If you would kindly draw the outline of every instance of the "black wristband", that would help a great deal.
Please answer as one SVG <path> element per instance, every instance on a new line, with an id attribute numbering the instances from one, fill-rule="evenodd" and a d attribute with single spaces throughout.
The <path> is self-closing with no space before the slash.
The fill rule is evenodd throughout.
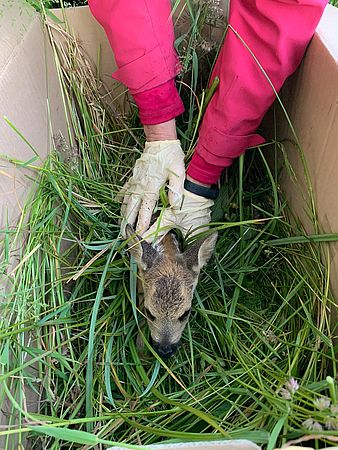
<path id="1" fill-rule="evenodd" d="M 189 180 L 185 179 L 184 184 L 184 189 L 196 195 L 209 199 L 214 200 L 218 197 L 219 191 L 218 186 L 214 185 L 209 188 L 195 183 Z"/>

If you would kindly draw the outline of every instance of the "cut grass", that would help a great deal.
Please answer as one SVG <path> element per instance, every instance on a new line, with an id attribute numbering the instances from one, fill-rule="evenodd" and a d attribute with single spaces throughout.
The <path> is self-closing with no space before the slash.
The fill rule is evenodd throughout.
<path id="1" fill-rule="evenodd" d="M 333 380 L 337 378 L 334 339 L 335 330 L 329 320 L 335 306 L 329 288 L 330 269 L 321 256 L 322 242 L 337 237 L 317 235 L 305 239 L 302 227 L 291 224 L 286 203 L 280 193 L 277 171 L 268 165 L 263 147 L 247 152 L 228 172 L 213 213 L 213 220 L 220 233 L 213 260 L 204 271 L 196 291 L 191 318 L 178 353 L 165 363 L 157 358 L 148 342 L 148 332 L 140 326 L 142 316 L 136 305 L 136 270 L 130 262 L 119 234 L 120 205 L 116 199 L 117 192 L 129 175 L 143 142 L 142 131 L 132 104 L 128 117 L 118 117 L 106 103 L 102 88 L 78 44 L 66 33 L 60 30 L 63 40 L 54 39 L 49 27 L 70 130 L 74 130 L 76 151 L 66 147 L 61 140 L 42 167 L 34 166 L 36 161 L 14 161 L 35 171 L 35 190 L 24 208 L 18 228 L 3 229 L 3 274 L 11 286 L 1 307 L 0 354 L 0 408 L 5 410 L 5 400 L 9 403 L 9 427 L 0 432 L 6 439 L 5 448 L 15 448 L 28 436 L 33 448 L 68 449 L 85 445 L 90 448 L 117 443 L 147 445 L 165 440 L 174 441 L 246 438 L 270 448 L 309 434 L 318 434 L 323 445 L 338 434 L 328 426 L 336 420 L 337 388 Z M 185 82 L 199 91 L 199 106 L 203 110 L 202 80 L 198 76 L 202 71 L 200 59 L 193 56 L 202 27 L 198 5 L 187 3 L 194 30 L 186 36 L 186 52 L 181 54 L 185 69 Z M 181 85 L 188 110 L 178 124 L 184 150 L 190 155 L 195 143 L 199 112 L 195 93 Z M 22 240 L 19 262 L 6 276 L 10 258 Z M 331 405 L 321 410 L 312 402 L 321 395 L 329 398 Z M 141 331 L 146 347 L 141 354 L 136 347 L 136 337 Z M 27 402 L 31 392 L 39 404 L 37 413 Z M 300 387 L 291 393 L 287 382 L 294 377 Z M 277 154 L 282 146 L 274 141 L 269 150 Z M 309 418 L 318 424 L 317 431 L 308 430 Z M 205 55 L 207 73 L 213 62 L 211 55 Z"/>

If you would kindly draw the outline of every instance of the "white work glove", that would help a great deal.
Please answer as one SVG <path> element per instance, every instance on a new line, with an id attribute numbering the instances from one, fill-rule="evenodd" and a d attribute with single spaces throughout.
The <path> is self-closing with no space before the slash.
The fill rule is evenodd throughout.
<path id="1" fill-rule="evenodd" d="M 175 227 L 180 229 L 184 237 L 185 237 L 189 231 L 189 236 L 191 236 L 207 230 L 210 221 L 211 209 L 215 201 L 194 194 L 184 189 L 183 197 L 183 201 L 165 209 L 158 219 L 146 233 L 146 239 L 149 243 L 167 233 L 171 228 Z"/>
<path id="2" fill-rule="evenodd" d="M 152 214 L 156 203 L 159 197 L 159 190 L 168 182 L 168 196 L 170 204 L 181 203 L 184 186 L 185 173 L 184 156 L 179 140 L 169 140 L 167 141 L 160 141 L 146 142 L 144 151 L 140 158 L 136 161 L 131 178 L 128 181 L 122 188 L 121 193 L 124 197 L 121 209 L 122 218 L 121 231 L 123 236 L 125 236 L 125 227 L 128 222 L 134 227 L 137 218 L 136 232 L 143 234 L 148 228 L 150 224 Z"/>

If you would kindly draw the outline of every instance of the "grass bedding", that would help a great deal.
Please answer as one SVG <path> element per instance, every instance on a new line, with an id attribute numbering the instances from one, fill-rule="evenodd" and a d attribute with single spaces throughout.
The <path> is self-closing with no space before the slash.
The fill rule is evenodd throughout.
<path id="1" fill-rule="evenodd" d="M 338 440 L 338 410 L 334 329 L 330 318 L 335 307 L 329 288 L 330 267 L 321 259 L 321 242 L 338 237 L 317 235 L 305 238 L 301 225 L 291 225 L 290 213 L 279 189 L 279 171 L 267 164 L 264 146 L 247 152 L 224 176 L 220 196 L 214 208 L 213 219 L 219 237 L 214 257 L 203 272 L 195 294 L 192 314 L 179 351 L 168 362 L 161 361 L 151 349 L 136 300 L 136 267 L 129 259 L 119 233 L 120 206 L 116 195 L 140 153 L 144 137 L 133 104 L 128 115 L 116 114 L 116 105 L 96 77 L 78 43 L 59 27 L 63 42 L 53 38 L 49 27 L 70 128 L 74 131 L 70 148 L 59 135 L 55 140 L 55 149 L 42 165 L 34 154 L 31 161 L 12 161 L 17 165 L 31 168 L 34 173 L 34 187 L 17 227 L 3 229 L 1 273 L 9 286 L 1 307 L 0 350 L 0 409 L 9 413 L 9 426 L 0 430 L 6 448 L 15 448 L 27 438 L 34 449 L 99 448 L 120 443 L 145 445 L 166 441 L 248 438 L 269 449 L 289 441 L 310 439 L 322 447 Z M 201 111 L 208 95 L 201 91 L 215 55 L 199 43 L 202 20 L 207 20 L 203 5 L 187 3 L 192 22 L 191 30 L 178 44 L 184 70 L 184 82 L 179 85 L 188 109 L 178 124 L 183 147 L 189 157 L 194 145 Z M 269 147 L 274 154 L 283 152 L 282 144 L 273 141 Z M 136 350 L 136 338 L 140 332 L 144 343 L 143 352 Z M 15 267 L 10 267 L 10 256 L 15 251 L 19 256 Z M 31 395 L 39 410 L 30 408 Z"/>

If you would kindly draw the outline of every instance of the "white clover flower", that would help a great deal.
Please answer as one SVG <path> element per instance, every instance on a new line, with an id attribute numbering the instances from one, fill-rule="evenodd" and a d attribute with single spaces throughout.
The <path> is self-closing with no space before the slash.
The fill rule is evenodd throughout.
<path id="1" fill-rule="evenodd" d="M 280 394 L 283 399 L 289 400 L 291 399 L 293 394 L 299 389 L 299 385 L 297 381 L 292 377 L 283 385 L 285 386 L 277 390 L 277 394 Z"/>
<path id="2" fill-rule="evenodd" d="M 311 419 L 308 419 L 302 422 L 303 429 L 304 428 L 308 430 L 312 430 L 313 423 L 314 423 L 313 419 L 309 418 Z"/>
<path id="3" fill-rule="evenodd" d="M 308 430 L 313 431 L 321 431 L 323 430 L 322 425 L 315 421 L 311 418 L 310 418 L 306 420 L 302 423 L 302 425 L 303 427 Z"/>
<path id="4" fill-rule="evenodd" d="M 313 424 L 312 432 L 313 431 L 322 431 L 323 429 L 322 425 L 319 423 L 315 421 Z"/>
<path id="5" fill-rule="evenodd" d="M 326 409 L 330 407 L 330 399 L 326 397 L 319 397 L 313 401 L 314 406 L 321 411 Z"/>
<path id="6" fill-rule="evenodd" d="M 288 390 L 284 388 L 281 388 L 276 392 L 281 395 L 281 397 L 287 400 L 290 400 L 291 398 L 291 394 Z"/>
<path id="7" fill-rule="evenodd" d="M 325 427 L 329 430 L 338 430 L 338 418 L 336 418 L 328 417 L 325 422 Z"/>
<path id="8" fill-rule="evenodd" d="M 331 408 L 330 409 L 332 414 L 338 414 L 338 405 L 331 405 Z"/>
<path id="9" fill-rule="evenodd" d="M 285 383 L 285 388 L 292 394 L 293 394 L 299 389 L 299 385 L 297 381 L 292 377 Z"/>

